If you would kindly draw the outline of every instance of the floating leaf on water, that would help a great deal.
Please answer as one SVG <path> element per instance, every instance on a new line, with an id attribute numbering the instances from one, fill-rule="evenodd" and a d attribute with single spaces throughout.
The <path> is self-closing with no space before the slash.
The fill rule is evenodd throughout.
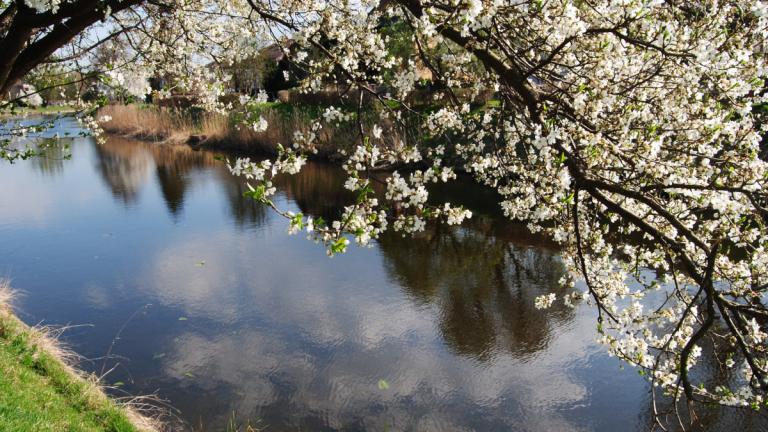
<path id="1" fill-rule="evenodd" d="M 186 377 L 191 378 L 195 378 L 195 375 L 190 372 L 185 372 L 183 375 Z"/>
<path id="2" fill-rule="evenodd" d="M 115 387 L 119 387 L 124 385 L 124 382 L 120 381 L 118 381 L 113 384 Z"/>
<path id="3" fill-rule="evenodd" d="M 187 321 L 188 319 L 187 317 L 183 316 L 182 316 L 177 319 L 180 321 Z"/>
<path id="4" fill-rule="evenodd" d="M 381 390 L 385 390 L 389 389 L 389 385 L 387 381 L 383 379 L 380 379 L 378 382 L 378 388 Z"/>
<path id="5" fill-rule="evenodd" d="M 203 267 L 205 265 L 205 261 L 203 260 L 199 261 L 196 265 L 196 266 L 201 267 Z"/>

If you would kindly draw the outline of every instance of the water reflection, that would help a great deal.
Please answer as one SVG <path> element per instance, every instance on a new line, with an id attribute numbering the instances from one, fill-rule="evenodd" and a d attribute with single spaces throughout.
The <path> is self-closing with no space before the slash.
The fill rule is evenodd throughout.
<path id="1" fill-rule="evenodd" d="M 278 234 L 260 239 L 260 247 L 251 247 L 254 240 L 237 232 L 219 230 L 202 235 L 190 235 L 157 249 L 147 269 L 139 271 L 138 289 L 152 302 L 170 307 L 194 322 L 170 340 L 159 363 L 162 388 L 174 389 L 172 398 L 185 412 L 206 413 L 192 422 L 210 426 L 223 423 L 232 410 L 283 428 L 346 429 L 397 429 L 442 430 L 505 429 L 517 423 L 537 428 L 544 424 L 566 425 L 570 421 L 551 416 L 549 424 L 523 414 L 511 419 L 502 408 L 525 412 L 523 392 L 534 400 L 569 404 L 586 396 L 586 390 L 563 373 L 553 373 L 548 366 L 526 368 L 524 375 L 514 369 L 548 348 L 556 330 L 575 316 L 573 310 L 556 308 L 546 315 L 533 310 L 533 297 L 554 289 L 563 270 L 553 249 L 539 246 L 520 228 L 479 212 L 473 222 L 460 229 L 434 225 L 412 242 L 392 234 L 382 240 L 377 251 L 356 250 L 353 254 L 328 260 L 321 249 L 301 239 L 284 237 L 284 223 L 252 200 L 243 199 L 241 181 L 230 176 L 211 154 L 186 148 L 139 144 L 114 138 L 96 150 L 100 158 L 125 162 L 100 165 L 116 168 L 110 172 L 100 171 L 111 184 L 130 184 L 154 168 L 169 213 L 181 212 L 194 177 L 208 173 L 216 179 L 235 225 L 254 228 L 277 227 Z M 309 164 L 301 175 L 278 179 L 279 199 L 305 213 L 330 218 L 353 197 L 343 191 L 339 169 L 320 164 Z M 215 395 L 218 407 L 206 407 L 194 394 Z M 382 392 L 375 383 L 386 378 L 391 388 Z M 465 199 L 476 195 L 477 190 L 467 190 Z M 484 416 L 466 416 L 468 409 Z M 204 268 L 192 265 L 204 258 Z M 533 384 L 549 376 L 548 384 Z"/>
<path id="2" fill-rule="evenodd" d="M 154 158 L 142 147 L 127 145 L 127 140 L 116 138 L 110 140 L 102 146 L 93 142 L 93 147 L 95 151 L 98 171 L 103 181 L 110 189 L 113 196 L 127 205 L 136 202 L 140 191 L 149 179 L 151 166 Z"/>
<path id="3" fill-rule="evenodd" d="M 312 163 L 307 165 L 298 176 L 283 176 L 275 180 L 278 189 L 297 205 L 304 214 L 310 214 L 316 217 L 321 217 L 329 221 L 339 217 L 343 206 L 352 204 L 354 200 L 354 195 L 343 187 L 345 178 L 341 169 L 323 164 Z"/>
<path id="4" fill-rule="evenodd" d="M 562 305 L 555 306 L 548 315 L 533 308 L 535 297 L 547 293 L 560 291 L 557 281 L 564 273 L 564 269 L 555 251 L 541 247 L 533 248 L 520 241 L 518 228 L 483 215 L 478 215 L 460 229 L 441 225 L 431 226 L 414 241 L 395 234 L 388 235 L 380 244 L 388 272 L 415 302 L 435 303 L 440 307 L 439 327 L 446 342 L 457 353 L 488 361 L 497 350 L 508 351 L 516 357 L 524 358 L 537 351 L 545 348 L 550 336 L 550 320 L 565 321 L 573 316 L 572 310 Z"/>
<path id="5" fill-rule="evenodd" d="M 109 380 L 126 382 L 125 390 L 135 393 L 158 392 L 178 408 L 188 425 L 220 431 L 234 412 L 238 419 L 258 420 L 270 430 L 404 430 L 425 431 L 588 430 L 643 430 L 648 426 L 646 384 L 632 372 L 615 373 L 619 365 L 594 344 L 594 317 L 589 309 L 558 306 L 545 313 L 533 309 L 534 297 L 556 290 L 563 269 L 554 247 L 497 216 L 495 207 L 487 205 L 489 191 L 466 185 L 435 193 L 471 207 L 476 216 L 464 227 L 431 226 L 413 241 L 389 234 L 371 249 L 357 249 L 329 260 L 320 246 L 286 234 L 286 222 L 242 194 L 243 186 L 210 152 L 111 138 L 104 146 L 82 139 L 75 144 L 73 160 L 54 170 L 57 179 L 21 164 L 0 173 L 0 184 L 25 184 L 28 190 L 43 192 L 65 184 L 67 199 L 35 194 L 46 203 L 47 225 L 32 227 L 0 210 L 0 256 L 6 258 L 16 286 L 28 293 L 22 305 L 30 322 L 94 324 L 69 338 L 79 353 L 92 358 L 100 357 L 133 310 L 146 310 L 127 326 L 115 348 L 121 363 Z M 350 200 L 338 169 L 313 162 L 298 176 L 278 180 L 278 206 L 330 219 Z M 35 209 L 21 190 L 3 190 L 3 200 L 16 203 L 15 214 L 30 214 Z M 382 379 L 389 384 L 385 390 L 376 385 Z M 731 425 L 750 425 L 737 419 Z M 101 364 L 86 366 L 99 371 Z"/>
<path id="6" fill-rule="evenodd" d="M 209 171 L 215 171 L 217 183 L 221 184 L 224 193 L 228 200 L 230 214 L 239 225 L 257 226 L 265 220 L 266 208 L 251 200 L 245 200 L 242 195 L 245 190 L 243 183 L 232 177 L 211 152 L 196 151 L 187 146 L 155 143 L 146 143 L 113 135 L 103 145 L 92 144 L 98 159 L 99 173 L 114 195 L 124 203 L 129 204 L 136 201 L 139 192 L 148 182 L 153 171 L 164 202 L 172 219 L 178 221 L 184 210 L 185 199 L 193 185 L 195 175 Z"/>
<path id="7" fill-rule="evenodd" d="M 74 142 L 73 138 L 44 138 L 40 140 L 45 148 L 43 157 L 32 158 L 31 162 L 39 171 L 45 175 L 53 177 L 63 174 L 65 160 L 69 160 L 71 146 Z"/>
<path id="8" fill-rule="evenodd" d="M 222 195 L 226 198 L 228 213 L 238 228 L 258 228 L 266 223 L 269 209 L 263 205 L 251 199 L 244 199 L 243 195 L 247 189 L 244 183 L 234 178 L 227 172 L 219 166 L 217 172 L 217 178 L 220 183 Z"/>

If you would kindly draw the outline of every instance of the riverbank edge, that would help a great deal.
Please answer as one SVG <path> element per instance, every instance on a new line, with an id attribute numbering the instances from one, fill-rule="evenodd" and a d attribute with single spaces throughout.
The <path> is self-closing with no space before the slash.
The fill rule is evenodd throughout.
<path id="1" fill-rule="evenodd" d="M 269 121 L 269 126 L 265 132 L 255 132 L 246 127 L 232 126 L 230 117 L 218 114 L 195 120 L 188 114 L 166 110 L 157 106 L 121 105 L 107 105 L 99 109 L 95 116 L 101 128 L 107 136 L 117 136 L 150 143 L 174 145 L 186 145 L 195 150 L 205 150 L 232 152 L 238 154 L 264 156 L 277 156 L 279 145 L 292 142 L 293 134 L 297 131 L 309 133 L 309 126 L 303 113 L 295 113 L 295 107 L 280 103 L 269 103 L 262 107 L 264 115 Z M 345 159 L 342 142 L 339 138 L 332 135 L 323 137 L 315 148 L 315 152 L 308 154 L 309 158 L 316 161 L 339 163 Z M 380 167 L 378 170 L 386 171 L 399 168 L 399 165 Z M 282 117 L 286 109 L 292 112 L 287 119 Z"/>
<path id="2" fill-rule="evenodd" d="M 147 416 L 136 408 L 134 401 L 118 401 L 107 395 L 95 376 L 79 370 L 72 363 L 77 356 L 63 347 L 61 343 L 53 337 L 49 328 L 29 326 L 17 317 L 12 305 L 15 294 L 5 280 L 0 282 L 0 365 L 6 385 L 0 386 L 0 422 L 17 430 L 39 430 L 40 426 L 47 430 L 68 430 L 89 425 L 95 430 L 127 432 L 158 432 L 165 429 L 160 420 Z M 14 388 L 15 395 L 1 389 Z"/>
<path id="3" fill-rule="evenodd" d="M 68 105 L 62 105 L 60 106 L 36 107 L 38 108 L 30 107 L 23 107 L 12 110 L 0 110 L 0 120 L 15 119 L 21 117 L 59 115 L 70 115 L 79 111 L 76 107 Z"/>

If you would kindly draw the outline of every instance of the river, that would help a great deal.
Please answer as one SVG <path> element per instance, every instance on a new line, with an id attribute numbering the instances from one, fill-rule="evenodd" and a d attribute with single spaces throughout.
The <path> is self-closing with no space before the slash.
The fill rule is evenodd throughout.
<path id="1" fill-rule="evenodd" d="M 71 160 L 54 151 L 46 157 L 0 166 L 0 271 L 22 295 L 17 304 L 21 318 L 29 323 L 68 327 L 61 338 L 84 358 L 79 367 L 100 374 L 106 372 L 105 382 L 116 386 L 115 395 L 155 394 L 168 402 L 188 429 L 222 430 L 232 421 L 264 427 L 269 431 L 297 430 L 396 431 L 645 431 L 652 425 L 648 385 L 635 371 L 608 357 L 596 343 L 595 311 L 584 305 L 571 309 L 559 304 L 546 312 L 534 309 L 535 296 L 559 290 L 557 282 L 564 271 L 556 248 L 499 215 L 491 192 L 464 181 L 434 194 L 469 206 L 476 215 L 462 227 L 432 226 L 412 240 L 389 234 L 369 248 L 351 248 L 348 253 L 328 259 L 322 246 L 287 233 L 287 221 L 260 205 L 242 197 L 243 187 L 210 152 L 112 137 L 101 146 L 89 138 L 71 138 Z M 342 191 L 343 174 L 333 166 L 310 162 L 300 175 L 280 181 L 276 201 L 279 207 L 316 216 L 332 217 L 350 197 Z M 704 411 L 708 430 L 747 430 L 764 426 L 766 421 L 728 410 Z M 77 132 L 76 123 L 63 119 L 53 132 Z"/>

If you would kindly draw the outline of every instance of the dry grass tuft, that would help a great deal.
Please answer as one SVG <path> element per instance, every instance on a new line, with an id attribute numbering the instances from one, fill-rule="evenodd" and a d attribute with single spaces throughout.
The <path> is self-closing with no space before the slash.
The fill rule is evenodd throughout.
<path id="1" fill-rule="evenodd" d="M 0 309 L 10 309 L 12 303 L 16 297 L 16 293 L 11 289 L 9 281 L 5 280 L 0 280 Z"/>

